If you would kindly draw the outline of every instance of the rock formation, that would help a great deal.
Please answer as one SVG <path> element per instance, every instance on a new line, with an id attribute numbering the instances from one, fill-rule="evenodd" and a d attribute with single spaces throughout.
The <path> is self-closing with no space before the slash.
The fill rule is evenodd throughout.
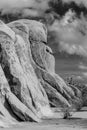
<path id="1" fill-rule="evenodd" d="M 0 21 L 0 113 L 1 119 L 5 120 L 8 124 L 11 124 L 18 121 L 33 121 L 40 122 L 43 117 L 47 117 L 52 116 L 53 113 L 51 109 L 51 106 L 60 107 L 58 106 L 65 107 L 71 107 L 74 99 L 75 100 L 77 101 L 77 98 L 72 88 L 69 87 L 60 76 L 55 73 L 55 61 L 51 48 L 47 46 L 47 31 L 46 27 L 42 23 L 32 20 L 19 20 L 8 24 L 7 25 Z"/>

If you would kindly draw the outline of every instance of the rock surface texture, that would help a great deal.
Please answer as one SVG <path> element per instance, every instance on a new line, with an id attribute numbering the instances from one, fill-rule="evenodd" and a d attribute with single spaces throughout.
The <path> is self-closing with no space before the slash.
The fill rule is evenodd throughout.
<path id="1" fill-rule="evenodd" d="M 77 98 L 74 89 L 73 89 L 68 86 L 60 76 L 55 73 L 55 61 L 51 48 L 47 46 L 47 31 L 46 27 L 42 23 L 32 20 L 19 20 L 8 24 L 7 25 L 0 21 L 0 119 L 5 122 L 6 122 L 7 126 L 9 126 L 9 124 L 13 124 L 19 121 L 31 121 L 40 122 L 43 117 L 47 118 L 50 116 L 52 117 L 53 113 L 51 109 L 52 106 L 57 107 L 66 107 L 70 108 L 72 106 L 73 100 L 79 101 L 78 100 L 78 96 Z"/>

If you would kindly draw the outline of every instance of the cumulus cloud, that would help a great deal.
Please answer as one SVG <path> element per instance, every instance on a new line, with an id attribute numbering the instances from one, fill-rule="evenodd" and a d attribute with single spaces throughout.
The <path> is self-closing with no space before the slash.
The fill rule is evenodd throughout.
<path id="1" fill-rule="evenodd" d="M 32 17 L 36 17 L 41 16 L 44 12 L 46 10 L 50 7 L 48 5 L 49 0 L 43 0 L 45 1 L 41 0 L 0 0 L 0 6 L 1 14 L 2 16 L 6 14 L 15 14 L 13 15 L 17 14 L 21 14 L 21 17 L 32 16 Z"/>
<path id="2" fill-rule="evenodd" d="M 0 0 L 0 8 L 10 8 L 19 7 L 17 8 L 26 7 L 32 7 L 46 9 L 48 6 L 48 4 L 47 4 L 49 0 L 43 0 L 45 1 L 41 0 Z"/>
<path id="3" fill-rule="evenodd" d="M 60 42 L 60 46 L 59 49 L 60 51 L 64 51 L 68 53 L 69 54 L 78 54 L 76 55 L 86 56 L 87 58 L 87 48 L 86 48 L 82 45 L 71 44 L 62 42 Z"/>
<path id="4" fill-rule="evenodd" d="M 84 19 L 83 21 L 81 18 L 80 20 L 76 18 L 73 17 L 74 13 L 71 12 L 73 11 L 69 11 L 60 21 L 56 20 L 54 22 L 49 28 L 50 32 L 51 30 L 53 34 L 54 32 L 55 34 L 54 42 L 57 43 L 58 43 L 58 50 L 62 52 L 63 51 L 67 52 L 69 54 L 75 54 L 83 56 L 86 56 L 87 58 L 87 21 Z M 86 21 L 84 23 L 84 20 Z"/>
<path id="5" fill-rule="evenodd" d="M 20 0 L 22 1 L 18 0 L 0 0 L 0 8 L 4 8 L 2 9 L 7 8 L 21 7 L 26 7 L 30 6 L 34 4 L 35 0 Z"/>

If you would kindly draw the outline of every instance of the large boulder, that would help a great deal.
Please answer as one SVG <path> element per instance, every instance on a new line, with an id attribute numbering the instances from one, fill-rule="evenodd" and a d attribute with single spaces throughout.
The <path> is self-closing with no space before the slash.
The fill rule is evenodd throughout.
<path id="1" fill-rule="evenodd" d="M 44 82 L 41 88 L 44 88 L 45 90 L 45 83 L 47 87 L 48 85 L 48 92 L 49 90 L 49 86 L 52 87 L 53 90 L 53 87 L 56 93 L 60 93 L 63 97 L 65 93 L 65 101 L 64 101 L 66 106 L 70 106 L 70 105 L 67 100 L 69 97 L 70 100 L 72 95 L 74 98 L 74 94 L 71 88 L 69 88 L 61 78 L 55 74 L 55 60 L 53 55 L 52 54 L 52 50 L 46 45 L 47 41 L 47 32 L 46 28 L 43 24 L 32 20 L 33 21 L 25 20 L 18 20 L 20 21 L 16 21 L 9 24 L 9 26 L 15 33 L 21 35 L 22 37 L 28 45 L 26 45 L 28 50 L 27 59 L 29 58 L 32 66 L 33 66 L 35 72 L 38 79 L 41 83 Z M 55 99 L 57 98 L 59 99 L 61 103 L 59 104 L 63 105 L 61 101 L 62 99 L 63 98 L 56 97 L 56 94 L 53 95 L 55 95 Z M 25 37 L 25 31 L 28 34 L 26 38 Z M 71 95 L 70 97 L 68 93 L 67 92 L 68 90 Z M 53 93 L 50 93 L 50 97 L 52 94 Z M 46 93 L 48 93 L 46 88 Z M 27 25 L 27 29 L 26 27 Z M 21 39 L 20 41 L 22 41 Z M 59 101 L 55 101 L 57 102 Z M 55 103 L 57 104 L 59 103 Z M 17 44 L 18 46 L 18 43 Z M 17 49 L 17 46 L 16 47 Z M 27 50 L 26 51 L 27 53 Z M 67 99 L 66 98 L 67 96 Z"/>
<path id="2" fill-rule="evenodd" d="M 32 97 L 31 99 L 27 84 L 28 81 L 26 80 L 22 67 L 20 63 L 17 55 L 15 50 L 14 43 L 14 42 L 11 36 L 9 36 L 8 32 L 5 31 L 5 27 L 0 33 L 0 38 L 1 54 L 1 65 L 3 69 L 4 72 L 3 75 L 0 76 L 0 78 L 4 77 L 5 81 L 4 80 L 0 80 L 0 84 L 2 81 L 3 87 L 5 87 L 6 92 L 5 95 L 7 101 L 10 105 L 13 110 L 13 113 L 17 113 L 15 114 L 22 120 L 28 120 L 33 119 L 31 120 L 39 121 L 39 116 L 38 118 L 37 113 L 36 111 L 32 104 Z M 18 89 L 14 91 L 16 92 L 15 95 L 11 92 L 12 86 L 16 89 Z M 6 88 L 10 88 L 9 89 L 9 92 L 7 91 L 8 89 Z M 1 22 L 2 26 L 4 26 L 3 22 L 2 24 Z M 1 92 L 3 93 L 3 88 Z M 28 118 L 27 119 L 27 114 L 28 116 Z M 17 95 L 18 97 L 18 98 L 16 97 Z M 20 117 L 24 116 L 23 117 L 23 118 Z M 30 112 L 30 115 L 28 115 L 29 114 Z M 9 83 L 9 87 L 8 86 Z M 2 99 L 1 100 L 2 102 Z"/>
<path id="3" fill-rule="evenodd" d="M 43 117 L 48 118 L 46 117 L 53 116 L 53 112 L 52 111 L 51 106 L 67 108 L 71 108 L 74 98 L 76 101 L 76 95 L 72 88 L 69 87 L 60 76 L 55 73 L 55 61 L 51 48 L 47 46 L 47 31 L 46 27 L 42 23 L 32 20 L 20 20 L 7 24 L 7 25 L 0 21 L 0 111 L 1 115 L 6 121 L 14 123 L 20 120 L 21 121 L 33 121 L 40 122 Z"/>

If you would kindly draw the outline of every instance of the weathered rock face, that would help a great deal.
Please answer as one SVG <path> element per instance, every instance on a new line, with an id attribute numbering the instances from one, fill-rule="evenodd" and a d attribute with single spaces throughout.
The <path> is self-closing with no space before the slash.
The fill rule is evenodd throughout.
<path id="1" fill-rule="evenodd" d="M 43 24 L 36 21 L 30 20 L 20 20 L 13 22 L 6 25 L 1 21 L 0 22 L 0 107 L 0 111 L 2 114 L 1 116 L 11 121 L 12 122 L 19 120 L 28 121 L 33 121 L 40 122 L 44 115 L 46 117 L 53 115 L 50 105 L 52 106 L 59 107 L 59 106 L 64 107 L 71 107 L 72 103 L 72 99 L 76 99 L 76 96 L 73 90 L 68 86 L 66 84 L 62 78 L 55 73 L 55 60 L 51 50 L 52 49 L 47 46 L 47 32 L 46 28 Z"/>
<path id="2" fill-rule="evenodd" d="M 27 54 L 28 56 L 26 56 L 28 60 L 28 58 L 29 56 L 29 58 L 36 74 L 38 78 L 41 83 L 44 82 L 42 86 L 45 87 L 45 83 L 48 88 L 49 88 L 49 86 L 55 89 L 56 93 L 59 93 L 57 92 L 58 90 L 61 94 L 65 93 L 65 95 L 68 95 L 67 92 L 63 91 L 63 88 L 64 80 L 62 85 L 62 80 L 61 82 L 59 78 L 59 84 L 57 81 L 55 77 L 57 77 L 58 78 L 55 73 L 55 61 L 53 56 L 52 55 L 52 50 L 45 44 L 47 41 L 46 37 L 47 33 L 46 35 L 46 30 L 44 26 L 40 23 L 39 23 L 36 25 L 35 21 L 32 21 L 31 24 L 29 20 L 29 22 L 24 20 L 23 20 L 18 22 L 18 21 L 8 25 L 12 28 L 12 29 L 17 35 L 19 31 L 19 34 L 23 37 L 25 36 L 23 35 L 21 30 L 23 30 L 26 24 L 28 27 L 28 40 L 27 42 L 28 46 L 27 46 L 29 54 Z M 65 98 L 65 105 L 69 105 L 68 101 Z M 61 98 L 57 97 L 55 98 L 59 98 L 58 99 L 57 103 L 58 102 L 60 98 L 61 101 Z M 19 25 L 21 25 L 21 29 L 19 29 Z M 52 94 L 53 93 L 50 93 L 50 97 Z M 21 54 L 22 58 L 24 57 Z M 18 48 L 17 45 L 16 48 Z M 21 39 L 20 41 L 22 41 Z M 24 41 L 23 42 L 24 44 Z M 18 46 L 18 43 L 17 44 Z M 26 51 L 27 53 L 27 50 Z M 23 51 L 22 52 L 23 54 Z M 27 65 L 28 67 L 28 64 Z M 49 92 L 49 89 L 48 90 Z M 54 94 L 55 96 L 55 93 Z"/>

